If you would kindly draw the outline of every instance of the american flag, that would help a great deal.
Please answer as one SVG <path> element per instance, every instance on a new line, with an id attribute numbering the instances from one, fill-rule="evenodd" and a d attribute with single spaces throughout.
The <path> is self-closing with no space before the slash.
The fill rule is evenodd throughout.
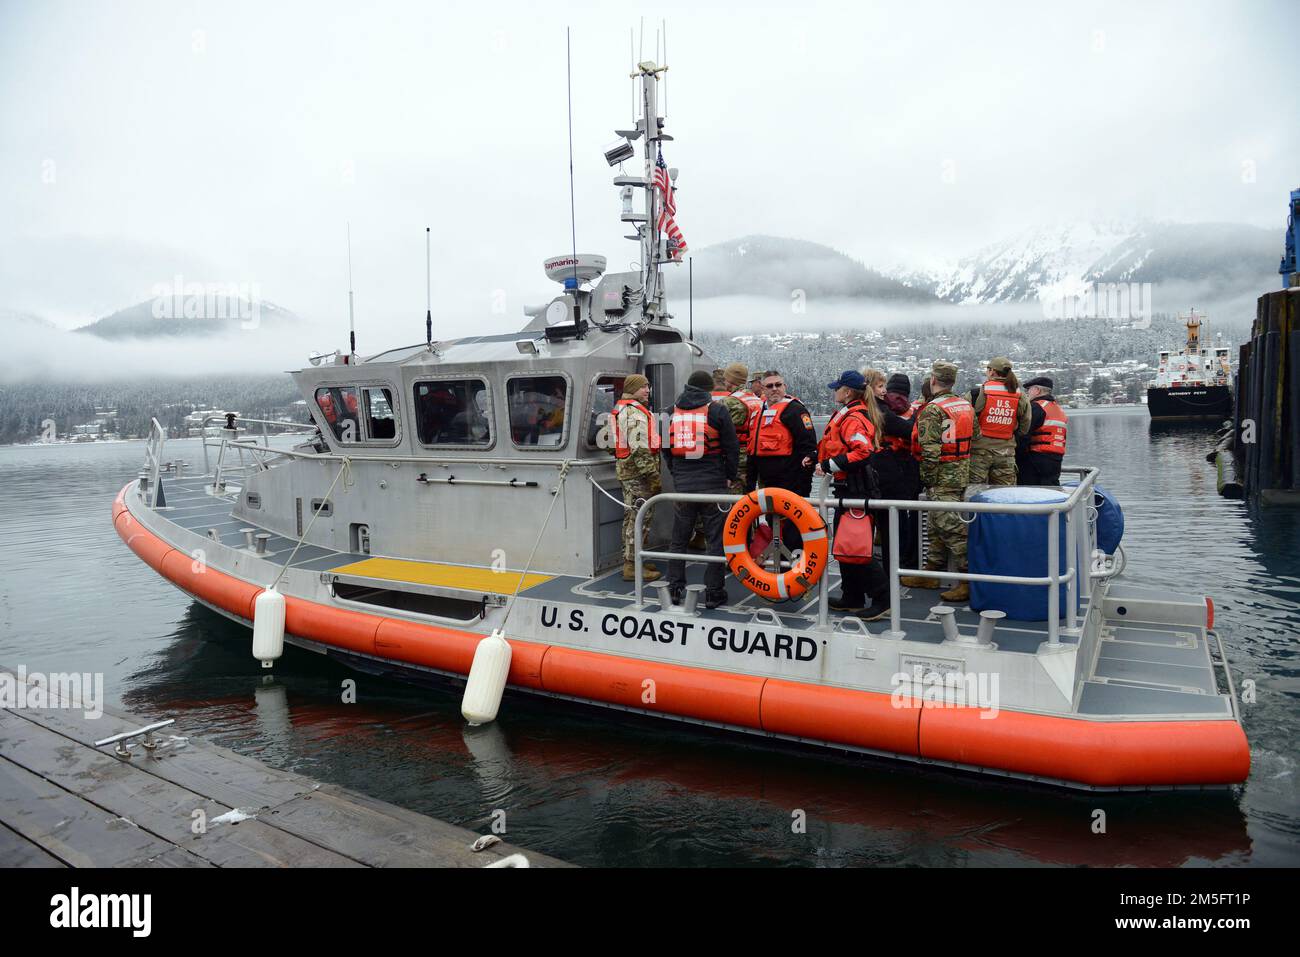
<path id="1" fill-rule="evenodd" d="M 668 169 L 659 148 L 654 174 L 654 183 L 661 197 L 661 207 L 657 224 L 658 231 L 667 235 L 669 256 L 674 260 L 679 260 L 687 248 L 683 235 L 676 223 L 673 215 L 675 211 L 674 189 L 671 184 Z"/>

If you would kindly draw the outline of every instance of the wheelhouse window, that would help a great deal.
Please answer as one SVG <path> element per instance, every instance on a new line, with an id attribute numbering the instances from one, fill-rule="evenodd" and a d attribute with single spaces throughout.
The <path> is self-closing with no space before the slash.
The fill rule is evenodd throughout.
<path id="1" fill-rule="evenodd" d="M 384 387 L 363 387 L 361 391 L 364 398 L 366 434 L 369 439 L 375 441 L 394 441 L 397 437 L 397 427 L 391 391 Z"/>
<path id="2" fill-rule="evenodd" d="M 646 368 L 646 374 L 651 387 L 651 411 L 658 413 L 671 411 L 677 398 L 677 393 L 675 385 L 675 371 L 673 365 L 668 363 L 650 364 Z"/>
<path id="3" fill-rule="evenodd" d="M 613 411 L 615 404 L 621 398 L 625 376 L 604 375 L 597 378 L 592 391 L 591 410 L 585 434 L 585 441 L 588 448 L 595 449 L 599 447 L 597 440 L 600 432 L 601 426 L 607 422 L 607 418 Z"/>
<path id="4" fill-rule="evenodd" d="M 417 382 L 414 387 L 414 407 L 418 439 L 424 446 L 445 445 L 474 446 L 488 446 L 491 440 L 489 396 L 486 383 L 479 379 L 451 379 Z"/>
<path id="5" fill-rule="evenodd" d="M 567 381 L 561 376 L 516 377 L 507 381 L 507 399 L 512 442 L 521 447 L 557 448 L 562 446 L 564 441 L 568 391 Z"/>
<path id="6" fill-rule="evenodd" d="M 346 444 L 362 442 L 361 427 L 358 411 L 358 396 L 356 387 L 346 386 L 319 387 L 315 393 L 315 401 L 324 419 L 332 431 L 336 441 Z"/>

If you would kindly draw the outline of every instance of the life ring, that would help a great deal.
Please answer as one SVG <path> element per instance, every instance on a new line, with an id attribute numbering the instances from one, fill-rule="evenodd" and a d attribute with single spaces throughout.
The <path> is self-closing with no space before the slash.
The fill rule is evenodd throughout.
<path id="1" fill-rule="evenodd" d="M 762 597 L 772 600 L 782 600 L 800 597 L 817 582 L 825 570 L 828 558 L 828 543 L 826 525 L 819 513 L 802 497 L 788 490 L 768 487 L 754 491 L 737 501 L 727 516 L 723 537 L 724 553 L 729 569 L 743 585 Z M 802 558 L 794 567 L 784 573 L 776 574 L 765 569 L 749 554 L 748 531 L 762 514 L 774 514 L 793 523 L 803 538 Z"/>

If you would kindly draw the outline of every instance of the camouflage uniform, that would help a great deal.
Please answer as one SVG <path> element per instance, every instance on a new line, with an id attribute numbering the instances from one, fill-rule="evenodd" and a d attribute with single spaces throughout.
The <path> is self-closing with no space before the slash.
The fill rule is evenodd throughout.
<path id="1" fill-rule="evenodd" d="M 948 419 L 941 408 L 932 401 L 921 410 L 918 427 L 918 440 L 922 449 L 920 475 L 928 499 L 935 501 L 962 501 L 969 474 L 969 459 L 947 462 L 940 462 L 944 428 Z M 929 512 L 929 539 L 925 565 L 931 569 L 947 569 L 949 555 L 955 558 L 959 572 L 966 570 L 967 528 L 956 512 Z M 932 397 L 937 399 L 952 392 L 949 388 Z"/>
<path id="2" fill-rule="evenodd" d="M 645 430 L 645 417 L 627 407 L 620 411 L 619 428 L 627 436 L 631 454 L 616 462 L 616 475 L 621 485 L 625 510 L 622 532 L 624 563 L 635 562 L 635 534 L 636 510 L 640 502 L 662 492 L 659 455 L 650 450 Z M 653 518 L 654 507 L 647 509 L 643 524 L 643 547 L 647 541 Z"/>
<path id="3" fill-rule="evenodd" d="M 749 416 L 749 410 L 743 401 L 730 395 L 722 400 L 739 435 L 744 427 Z M 742 477 L 747 474 L 747 448 L 742 444 L 739 449 L 738 475 Z M 729 484 L 729 491 L 738 494 L 744 494 L 744 478 L 738 478 Z"/>
<path id="4" fill-rule="evenodd" d="M 1031 419 L 1031 409 L 1029 401 L 1023 391 L 1018 394 L 1018 401 L 1015 433 L 1007 439 L 998 439 L 981 435 L 979 417 L 986 404 L 986 397 L 983 388 L 973 402 L 975 417 L 972 439 L 968 485 L 1012 486 L 1017 484 L 1016 447 L 1016 437 L 1026 435 L 1030 429 Z"/>
<path id="5" fill-rule="evenodd" d="M 1012 486 L 1017 484 L 1017 469 L 1015 457 L 1015 445 L 1008 448 L 973 447 L 970 460 L 970 485 Z"/>

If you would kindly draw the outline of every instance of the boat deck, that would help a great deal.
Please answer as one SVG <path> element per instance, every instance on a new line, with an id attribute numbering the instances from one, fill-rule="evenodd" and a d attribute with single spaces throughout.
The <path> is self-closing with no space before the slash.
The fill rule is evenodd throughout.
<path id="1" fill-rule="evenodd" d="M 1100 716 L 1193 715 L 1217 718 L 1233 716 L 1231 701 L 1222 691 L 1206 628 L 1106 618 L 1095 661 L 1083 663 L 1089 669 L 1075 704 L 1079 714 Z M 483 567 L 383 558 L 304 544 L 293 557 L 292 567 L 335 574 L 349 581 L 384 587 L 430 588 L 441 593 L 509 594 L 519 585 L 520 576 Z M 242 529 L 256 526 L 230 517 L 233 495 L 216 499 L 201 476 L 164 480 L 166 507 L 159 512 L 174 524 L 201 534 L 212 528 L 223 544 L 237 549 L 246 545 Z M 633 583 L 623 581 L 620 568 L 589 578 L 529 573 L 518 593 L 529 598 L 630 610 L 635 603 Z M 722 624 L 750 624 L 760 610 L 777 615 L 783 628 L 803 631 L 816 626 L 817 589 L 797 600 L 774 604 L 758 597 L 730 576 L 726 577 L 727 603 L 716 609 L 697 608 L 697 618 Z M 941 645 L 945 639 L 941 623 L 930 614 L 930 608 L 941 603 L 938 591 L 902 589 L 902 626 L 909 640 Z M 993 639 L 999 651 L 1035 654 L 1048 638 L 1046 622 L 1005 619 L 999 622 Z M 296 541 L 271 532 L 263 559 L 276 564 L 288 562 Z M 954 615 L 960 632 L 974 636 L 980 615 L 962 604 Z M 703 583 L 704 563 L 687 565 L 687 584 Z M 1140 594 L 1145 590 L 1117 582 L 1110 585 L 1110 595 Z M 839 584 L 838 566 L 832 561 L 825 584 L 835 594 Z M 831 611 L 830 622 L 844 634 L 853 632 L 842 620 L 851 616 Z M 889 628 L 887 620 L 861 624 L 875 635 Z M 651 610 L 657 610 L 656 588 L 646 588 L 645 600 Z M 1062 633 L 1062 644 L 1076 644 L 1078 638 Z"/>

